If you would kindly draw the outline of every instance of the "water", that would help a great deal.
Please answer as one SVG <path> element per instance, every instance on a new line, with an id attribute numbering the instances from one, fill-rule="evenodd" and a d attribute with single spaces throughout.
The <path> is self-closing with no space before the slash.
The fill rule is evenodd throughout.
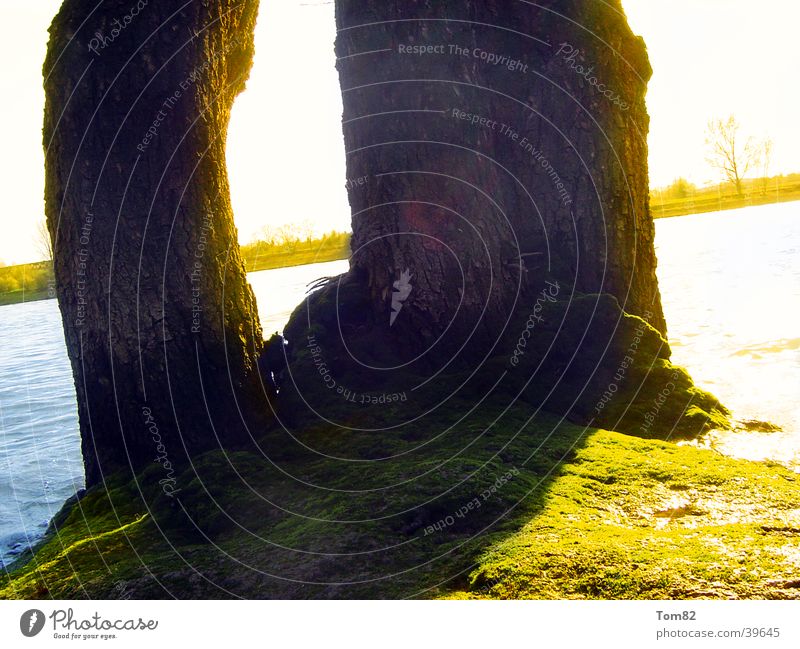
<path id="1" fill-rule="evenodd" d="M 775 459 L 800 471 L 800 276 L 800 201 L 656 221 L 660 284 L 674 362 L 688 368 L 696 383 L 713 393 L 732 410 L 736 419 L 769 421 L 782 427 L 784 431 L 770 434 L 741 432 L 713 434 L 705 441 L 724 453 L 755 460 Z"/>
<path id="2" fill-rule="evenodd" d="M 295 308 L 300 304 L 305 296 L 308 285 L 321 278 L 335 276 L 347 272 L 350 263 L 345 260 L 336 261 L 250 273 L 248 278 L 256 297 L 264 335 L 267 339 L 274 332 L 281 333 Z"/>
<path id="3" fill-rule="evenodd" d="M 660 281 L 674 361 L 688 368 L 698 384 L 716 394 L 740 420 L 766 420 L 781 426 L 784 431 L 770 434 L 739 432 L 712 433 L 705 442 L 727 454 L 754 459 L 772 459 L 800 469 L 800 313 L 800 202 L 656 221 Z M 6 562 L 38 537 L 64 501 L 83 485 L 74 390 L 57 305 L 52 301 L 0 307 L 0 543 L 0 563 Z M 308 283 L 347 271 L 346 260 L 256 273 L 249 275 L 258 302 L 264 333 L 280 332 L 294 309 L 303 299 Z"/>
<path id="4" fill-rule="evenodd" d="M 5 563 L 42 535 L 51 517 L 56 514 L 66 499 L 83 487 L 83 473 L 74 386 L 63 336 L 60 313 L 54 300 L 0 307 L 0 459 L 0 563 Z"/>

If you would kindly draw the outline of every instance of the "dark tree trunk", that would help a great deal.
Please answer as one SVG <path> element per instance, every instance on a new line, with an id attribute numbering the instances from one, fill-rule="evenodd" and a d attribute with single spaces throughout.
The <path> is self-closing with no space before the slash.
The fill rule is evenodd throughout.
<path id="1" fill-rule="evenodd" d="M 246 279 L 233 223 L 225 161 L 225 140 L 232 102 L 244 86 L 251 65 L 257 0 L 217 0 L 213 2 L 110 0 L 101 3 L 66 0 L 53 22 L 45 67 L 46 212 L 55 247 L 55 271 L 66 339 L 76 384 L 87 484 L 99 483 L 106 473 L 123 469 L 137 470 L 156 461 L 163 465 L 165 486 L 193 455 L 208 449 L 233 447 L 248 442 L 252 413 L 268 411 L 256 366 L 263 339 L 254 297 Z"/>
<path id="2" fill-rule="evenodd" d="M 292 350 L 284 399 L 288 416 L 310 406 L 317 413 L 357 402 L 394 398 L 397 392 L 425 408 L 434 407 L 466 383 L 458 375 L 469 374 L 472 398 L 521 378 L 557 388 L 563 367 L 551 364 L 549 374 L 537 373 L 537 360 L 527 353 L 528 375 L 516 370 L 515 344 L 522 356 L 545 299 L 571 304 L 578 295 L 614 295 L 576 318 L 577 307 L 560 311 L 571 332 L 551 322 L 543 356 L 574 343 L 565 361 L 570 372 L 581 366 L 567 393 L 592 403 L 598 377 L 615 373 L 623 359 L 605 351 L 622 347 L 623 311 L 640 316 L 664 335 L 666 329 L 656 275 L 653 220 L 650 215 L 646 140 L 649 123 L 644 98 L 651 70 L 643 41 L 632 33 L 618 0 L 546 0 L 540 4 L 513 0 L 408 1 L 336 0 L 337 60 L 344 105 L 343 123 L 353 231 L 351 271 L 312 296 L 295 315 L 286 331 Z M 591 329 L 592 354 L 580 347 Z"/>
<path id="3" fill-rule="evenodd" d="M 665 328 L 655 270 L 654 228 L 649 209 L 646 138 L 649 124 L 644 98 L 651 71 L 643 41 L 632 34 L 619 1 L 551 0 L 535 4 L 513 0 L 385 2 L 381 0 L 338 0 L 336 49 L 344 101 L 344 129 L 353 220 L 353 270 L 362 274 L 375 311 L 389 311 L 393 284 L 407 267 L 413 275 L 413 290 L 396 324 L 430 343 L 455 319 L 448 335 L 463 336 L 474 330 L 496 341 L 526 286 L 538 291 L 545 277 L 555 276 L 584 293 L 611 293 L 628 312 L 642 316 L 663 333 Z M 433 47 L 424 53 L 408 52 L 413 47 Z"/>

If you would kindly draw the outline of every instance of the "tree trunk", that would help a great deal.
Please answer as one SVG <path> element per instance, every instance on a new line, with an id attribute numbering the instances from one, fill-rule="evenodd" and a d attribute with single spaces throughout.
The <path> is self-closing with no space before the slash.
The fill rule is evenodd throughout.
<path id="1" fill-rule="evenodd" d="M 557 277 L 585 293 L 612 293 L 628 312 L 646 317 L 661 333 L 666 331 L 657 283 L 653 220 L 650 215 L 646 140 L 649 122 L 643 99 L 651 72 L 643 41 L 632 34 L 618 0 L 611 2 L 553 0 L 535 4 L 507 0 L 447 2 L 424 0 L 390 4 L 379 0 L 338 0 L 336 52 L 344 100 L 344 122 L 350 201 L 353 211 L 353 271 L 363 274 L 374 310 L 389 311 L 393 284 L 407 267 L 411 271 L 413 291 L 396 323 L 432 342 L 455 320 L 448 335 L 467 335 L 474 330 L 496 340 L 526 286 L 538 291 L 545 277 Z"/>
<path id="2" fill-rule="evenodd" d="M 562 310 L 574 330 L 561 337 L 557 325 L 551 348 L 558 351 L 565 340 L 581 342 L 592 327 L 598 362 L 613 375 L 621 360 L 604 354 L 622 321 L 621 307 L 666 333 L 656 273 L 653 220 L 650 214 L 646 140 L 649 123 L 644 98 L 651 71 L 643 41 L 631 32 L 619 2 L 554 0 L 537 4 L 512 0 L 383 2 L 378 0 L 336 0 L 337 60 L 344 105 L 343 123 L 353 230 L 351 272 L 312 295 L 293 317 L 286 331 L 291 347 L 288 379 L 282 397 L 288 417 L 303 410 L 336 412 L 349 403 L 390 402 L 396 395 L 433 407 L 462 385 L 457 375 L 466 372 L 480 395 L 520 373 L 507 364 L 514 346 L 528 343 L 525 320 L 540 318 L 541 299 L 571 303 L 577 294 L 610 294 L 616 298 L 616 316 L 609 319 L 612 307 L 588 312 L 584 323 Z M 596 367 L 582 367 L 582 380 L 590 381 Z M 559 373 L 536 377 L 536 382 L 559 381 Z M 327 418 L 352 427 L 351 416 Z M 586 360 L 574 346 L 575 364 Z"/>
<path id="3" fill-rule="evenodd" d="M 232 102 L 243 88 L 252 60 L 257 0 L 217 0 L 213 2 L 110 0 L 100 3 L 66 0 L 53 22 L 44 71 L 46 99 L 44 130 L 47 223 L 55 245 L 55 269 L 59 303 L 76 386 L 87 484 L 96 484 L 112 471 L 137 470 L 155 462 L 163 465 L 165 490 L 175 489 L 174 475 L 196 454 L 212 448 L 229 448 L 247 442 L 254 413 L 269 411 L 255 365 L 263 343 L 255 300 L 246 278 L 233 223 L 225 161 L 225 140 Z"/>

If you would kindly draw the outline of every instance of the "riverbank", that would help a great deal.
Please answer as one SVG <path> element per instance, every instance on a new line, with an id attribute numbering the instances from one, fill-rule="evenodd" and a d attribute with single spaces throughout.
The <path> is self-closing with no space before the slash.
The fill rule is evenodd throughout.
<path id="1" fill-rule="evenodd" d="M 445 410 L 416 418 L 419 396 L 347 412 L 315 374 L 313 385 L 335 401 L 326 414 L 348 426 L 316 425 L 264 432 L 256 439 L 273 464 L 258 453 L 208 454 L 198 460 L 195 471 L 176 476 L 179 498 L 173 502 L 158 491 L 159 465 L 141 475 L 139 484 L 111 479 L 110 491 L 94 490 L 73 510 L 27 566 L 14 565 L 11 577 L 0 577 L 0 597 L 117 597 L 448 598 L 798 598 L 799 476 L 773 463 L 735 460 L 710 451 L 631 436 L 648 432 L 654 437 L 673 439 L 671 398 L 694 419 L 709 419 L 700 391 L 673 378 L 673 367 L 652 364 L 653 344 L 640 344 L 635 359 L 665 378 L 635 395 L 622 383 L 618 399 L 605 406 L 606 420 L 589 429 L 537 412 L 531 401 L 514 403 L 508 410 L 496 400 L 452 399 Z M 673 241 L 714 241 L 747 277 L 758 279 L 757 237 L 737 231 L 729 218 L 726 236 L 747 242 L 753 269 L 710 235 L 677 232 Z M 667 291 L 684 307 L 691 294 L 683 283 L 703 286 L 694 302 L 707 308 L 710 292 L 742 307 L 712 283 L 698 283 L 696 267 Z M 776 398 L 763 370 L 756 366 L 737 376 L 737 386 L 762 404 Z M 544 378 L 525 396 L 536 399 L 535 388 L 559 385 L 564 396 L 571 395 L 566 383 Z M 584 328 L 572 327 L 591 344 L 604 349 L 603 338 Z M 728 216 L 696 219 L 713 234 Z M 578 323 L 589 321 L 578 298 L 571 301 Z M 790 291 L 774 280 L 769 284 L 785 304 Z M 693 341 L 695 328 L 668 311 Z M 774 301 L 751 307 L 754 314 L 770 313 Z M 758 335 L 786 336 L 758 322 Z M 547 325 L 540 324 L 536 339 L 545 348 Z M 710 318 L 699 307 L 691 306 L 705 328 Z M 700 366 L 720 361 L 716 346 Z M 755 229 L 765 227 L 759 211 L 751 211 Z M 385 430 L 386 421 L 410 422 L 400 428 Z M 600 322 L 620 320 L 595 309 Z M 442 381 L 447 387 L 462 384 L 457 376 Z M 731 330 L 724 327 L 710 336 L 718 340 Z M 775 236 L 790 250 L 795 239 Z M 579 345 L 564 343 L 554 348 L 575 351 Z M 583 349 L 579 358 L 592 359 L 595 352 Z M 780 262 L 781 256 L 768 251 L 764 258 Z M 658 430 L 642 430 L 655 417 Z M 562 323 L 563 317 L 548 316 L 544 322 Z M 741 376 L 757 376 L 751 388 Z M 730 282 L 731 272 L 723 269 L 722 282 Z M 142 499 L 139 485 L 152 484 Z M 672 228 L 688 221 L 662 223 Z"/>
<path id="2" fill-rule="evenodd" d="M 406 454 L 401 462 L 361 464 L 352 471 L 332 473 L 334 462 L 288 452 L 272 457 L 290 475 L 301 469 L 306 482 L 338 488 L 307 502 L 302 485 L 251 454 L 208 454 L 197 465 L 197 474 L 216 475 L 218 482 L 201 485 L 196 475 L 180 475 L 180 506 L 193 513 L 194 529 L 178 525 L 179 509 L 163 497 L 147 512 L 134 485 L 111 482 L 111 490 L 90 492 L 29 564 L 0 579 L 0 598 L 208 598 L 212 597 L 285 598 L 676 598 L 800 598 L 797 539 L 800 534 L 800 477 L 778 466 L 724 458 L 710 451 L 565 424 L 544 415 L 527 424 L 528 412 L 519 408 L 503 415 L 503 428 L 476 440 L 470 462 L 457 456 L 462 440 L 457 436 L 433 446 L 453 456 L 445 466 Z M 339 437 L 334 445 L 342 456 L 361 457 L 378 443 L 384 455 L 408 452 L 425 433 L 421 429 L 416 440 Z M 460 431 L 481 430 L 501 413 L 486 405 Z M 322 448 L 331 447 L 330 430 L 319 430 L 304 438 Z M 384 517 L 438 496 L 436 502 L 405 514 Z M 386 491 L 375 486 L 401 483 L 410 479 L 409 486 Z M 525 433 L 504 444 L 502 438 L 521 428 Z"/>
<path id="3" fill-rule="evenodd" d="M 246 261 L 246 269 L 248 273 L 275 269 L 301 266 L 348 259 L 350 252 L 349 247 L 336 247 L 323 249 L 312 249 L 266 255 L 255 256 L 251 259 Z"/>
<path id="4" fill-rule="evenodd" d="M 36 262 L 28 264 L 0 267 L 0 306 L 5 305 L 38 301 L 55 297 L 55 285 L 52 262 Z"/>
<path id="5" fill-rule="evenodd" d="M 277 425 L 256 438 L 259 450 L 205 454 L 176 476 L 168 494 L 161 491 L 162 466 L 155 464 L 131 481 L 110 477 L 105 488 L 94 488 L 64 516 L 24 566 L 21 559 L 0 582 L 0 598 L 345 598 L 349 599 L 561 597 L 592 598 L 795 597 L 799 557 L 792 543 L 800 531 L 800 477 L 780 466 L 729 459 L 711 451 L 636 436 L 658 405 L 648 437 L 693 437 L 726 419 L 718 403 L 669 362 L 666 342 L 640 319 L 625 315 L 617 329 L 639 347 L 603 416 L 632 435 L 579 425 L 536 408 L 537 393 L 520 394 L 511 384 L 476 400 L 468 389 L 451 396 L 451 386 L 464 383 L 465 375 L 450 374 L 412 398 L 358 406 L 347 400 L 332 400 L 324 410 L 330 424 L 299 416 L 288 389 L 278 406 L 284 422 L 298 420 L 289 432 Z M 611 357 L 598 372 L 628 349 L 590 334 L 580 356 L 593 359 L 593 345 L 608 349 Z M 599 321 L 614 313 L 615 300 L 595 300 Z M 670 377 L 671 393 L 660 402 L 664 377 Z M 573 299 L 574 310 L 581 311 L 591 298 Z M 290 367 L 296 379 L 303 373 L 301 359 Z M 652 380 L 642 380 L 637 368 L 650 368 Z M 447 408 L 430 408 L 446 398 Z M 566 379 L 561 390 L 573 393 Z"/>
<path id="6" fill-rule="evenodd" d="M 51 299 L 55 299 L 50 290 L 45 289 L 41 290 L 26 291 L 22 290 L 4 293 L 0 293 L 0 306 L 26 303 Z"/>
<path id="7" fill-rule="evenodd" d="M 240 247 L 247 273 L 280 268 L 291 267 L 342 260 L 350 257 L 350 234 L 342 232 L 332 232 L 320 238 L 301 240 L 296 238 L 278 243 L 263 241 L 259 241 Z"/>
<path id="8" fill-rule="evenodd" d="M 800 177 L 794 175 L 785 180 L 771 178 L 766 188 L 759 185 L 760 181 L 749 181 L 746 185 L 745 196 L 740 196 L 730 193 L 729 189 L 714 188 L 696 191 L 686 196 L 678 198 L 663 197 L 659 192 L 653 192 L 650 203 L 651 211 L 655 219 L 676 217 L 772 204 L 796 201 L 800 200 Z"/>

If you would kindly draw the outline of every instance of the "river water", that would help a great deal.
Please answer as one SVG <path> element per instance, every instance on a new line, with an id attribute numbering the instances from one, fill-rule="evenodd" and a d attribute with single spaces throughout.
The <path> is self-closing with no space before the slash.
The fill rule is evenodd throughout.
<path id="1" fill-rule="evenodd" d="M 659 277 L 675 362 L 688 368 L 697 383 L 717 395 L 740 420 L 767 420 L 783 429 L 773 433 L 729 432 L 712 434 L 703 442 L 727 454 L 754 459 L 773 459 L 800 470 L 800 287 L 800 201 L 657 221 L 657 251 L 659 258 Z M 66 498 L 83 486 L 82 467 L 74 390 L 56 301 L 47 301 L 0 307 L 0 540 L 0 565 L 39 538 Z M 346 260 L 256 273 L 248 277 L 255 291 L 265 335 L 281 330 L 311 282 L 347 271 Z"/>
<path id="2" fill-rule="evenodd" d="M 55 300 L 0 307 L 0 563 L 41 536 L 49 520 L 70 496 L 83 486 L 83 473 L 74 385 L 63 336 L 60 313 Z"/>
<path id="3" fill-rule="evenodd" d="M 744 432 L 712 434 L 707 441 L 724 453 L 750 459 L 773 459 L 800 470 L 800 201 L 699 215 L 657 220 L 656 244 L 659 263 L 658 273 L 674 362 L 688 368 L 696 383 L 716 395 L 741 420 L 763 420 L 779 425 L 783 431 L 769 434 Z"/>

